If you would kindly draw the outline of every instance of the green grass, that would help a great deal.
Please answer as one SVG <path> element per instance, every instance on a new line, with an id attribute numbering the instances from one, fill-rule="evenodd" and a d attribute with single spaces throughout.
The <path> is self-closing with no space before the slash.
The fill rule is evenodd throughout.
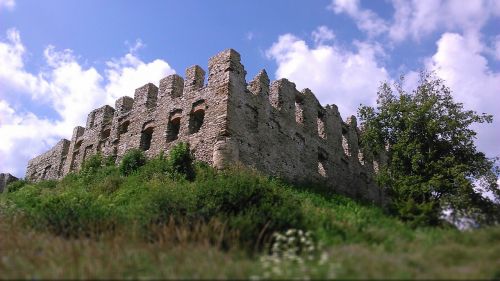
<path id="1" fill-rule="evenodd" d="M 0 195 L 0 276 L 7 278 L 241 278 L 260 277 L 293 278 L 442 278 L 487 279 L 500 278 L 500 227 L 494 227 L 462 232 L 450 227 L 414 229 L 374 206 L 360 204 L 320 187 L 303 187 L 293 186 L 239 166 L 220 173 L 203 164 L 196 165 L 194 180 L 167 173 L 165 158 L 157 157 L 126 176 L 121 175 L 119 168 L 112 166 L 98 166 L 78 174 L 70 174 L 60 181 L 16 184 L 14 191 Z M 312 231 L 317 250 L 310 260 L 304 258 L 302 263 L 285 261 L 269 266 L 261 261 L 261 257 L 267 256 L 274 232 L 283 232 L 292 228 Z"/>

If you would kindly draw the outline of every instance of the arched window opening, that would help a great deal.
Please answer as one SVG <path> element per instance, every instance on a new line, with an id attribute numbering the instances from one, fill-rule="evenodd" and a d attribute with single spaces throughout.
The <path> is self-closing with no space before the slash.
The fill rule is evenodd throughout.
<path id="1" fill-rule="evenodd" d="M 107 129 L 103 131 L 101 135 L 101 139 L 103 139 L 103 140 L 108 138 L 110 135 L 110 129 Z"/>
<path id="2" fill-rule="evenodd" d="M 93 147 L 93 145 L 90 145 L 86 147 L 84 151 L 83 158 L 82 164 L 84 162 L 87 157 L 88 156 L 92 153 Z"/>
<path id="3" fill-rule="evenodd" d="M 120 125 L 119 130 L 119 134 L 123 134 L 127 132 L 128 132 L 129 124 L 130 126 L 130 120 L 129 122 L 128 120 L 124 122 Z"/>
<path id="4" fill-rule="evenodd" d="M 179 132 L 181 128 L 181 119 L 180 114 L 178 115 L 173 115 L 168 122 L 167 127 L 167 142 L 170 142 L 176 140 L 179 136 Z"/>
<path id="5" fill-rule="evenodd" d="M 83 141 L 81 140 L 77 142 L 74 147 L 74 151 L 79 151 L 79 150 L 81 146 Z"/>
<path id="6" fill-rule="evenodd" d="M 51 168 L 51 165 L 49 165 L 45 167 L 41 178 L 44 179 L 46 179 L 47 175 Z"/>
<path id="7" fill-rule="evenodd" d="M 146 151 L 150 149 L 154 129 L 153 127 L 149 127 L 142 131 L 141 136 L 141 141 L 140 146 L 142 150 Z"/>
<path id="8" fill-rule="evenodd" d="M 192 107 L 189 120 L 188 129 L 189 134 L 197 133 L 201 128 L 203 124 L 205 115 L 205 111 L 207 107 L 204 100 L 202 99 L 203 100 L 199 100 L 192 104 Z"/>
<path id="9" fill-rule="evenodd" d="M 203 125 L 205 113 L 205 110 L 201 109 L 197 109 L 199 110 L 193 112 L 190 114 L 189 127 L 189 132 L 190 134 L 197 133 Z"/>

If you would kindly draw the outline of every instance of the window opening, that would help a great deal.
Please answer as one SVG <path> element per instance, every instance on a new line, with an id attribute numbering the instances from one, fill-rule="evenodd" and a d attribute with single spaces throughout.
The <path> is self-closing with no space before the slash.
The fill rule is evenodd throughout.
<path id="1" fill-rule="evenodd" d="M 140 146 L 142 150 L 146 151 L 150 149 L 153 134 L 154 128 L 152 127 L 150 127 L 142 131 L 141 136 L 141 142 Z"/>

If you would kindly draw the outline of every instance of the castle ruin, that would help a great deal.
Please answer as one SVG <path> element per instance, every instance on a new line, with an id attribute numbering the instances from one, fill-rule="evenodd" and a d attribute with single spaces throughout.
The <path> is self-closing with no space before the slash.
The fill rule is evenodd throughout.
<path id="1" fill-rule="evenodd" d="M 168 152 L 171 147 L 179 142 L 188 142 L 196 159 L 207 163 L 217 168 L 223 168 L 234 163 L 241 163 L 270 175 L 280 177 L 290 182 L 323 184 L 342 194 L 378 203 L 386 201 L 383 192 L 373 181 L 373 175 L 382 159 L 363 153 L 359 146 L 359 132 L 354 115 L 343 122 L 335 105 L 322 106 L 308 88 L 298 92 L 294 83 L 284 79 L 271 82 L 263 69 L 250 83 L 245 82 L 246 72 L 236 51 L 228 49 L 209 59 L 207 84 L 205 84 L 205 71 L 198 65 L 187 68 L 184 79 L 176 74 L 167 76 L 159 81 L 159 87 L 149 83 L 135 90 L 134 98 L 124 96 L 115 101 L 115 108 L 106 105 L 90 112 L 85 127 L 78 126 L 74 128 L 71 140 L 63 139 L 47 152 L 30 160 L 27 168 L 26 179 L 32 181 L 47 179 L 59 179 L 70 172 L 79 170 L 83 161 L 91 155 L 99 152 L 106 156 L 116 156 L 117 163 L 130 148 L 141 148 L 149 158 L 163 151 Z"/>

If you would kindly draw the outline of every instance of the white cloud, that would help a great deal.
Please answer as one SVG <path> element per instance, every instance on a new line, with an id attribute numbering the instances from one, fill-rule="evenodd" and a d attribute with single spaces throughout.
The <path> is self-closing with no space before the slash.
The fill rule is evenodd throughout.
<path id="1" fill-rule="evenodd" d="M 409 1 L 403 0 L 392 0 L 391 2 L 394 9 L 394 14 L 392 19 L 384 20 L 371 10 L 361 8 L 359 0 L 332 0 L 328 8 L 337 14 L 344 13 L 351 17 L 356 23 L 359 29 L 365 32 L 371 37 L 383 34 L 387 34 L 392 41 L 399 42 L 404 40 L 409 37 L 417 41 L 435 31 L 455 31 L 478 34 L 480 30 L 491 17 L 500 16 L 500 2 L 496 0 L 413 0 Z"/>
<path id="2" fill-rule="evenodd" d="M 268 57 L 274 59 L 278 66 L 276 73 L 276 78 L 286 78 L 295 83 L 299 89 L 307 87 L 311 89 L 322 104 L 336 104 L 344 118 L 355 113 L 360 103 L 373 105 L 375 101 L 377 88 L 380 82 L 388 79 L 387 71 L 377 61 L 378 55 L 383 55 L 382 50 L 379 46 L 361 42 L 354 42 L 357 50 L 353 52 L 334 45 L 320 45 L 312 48 L 304 41 L 291 34 L 286 34 L 279 37 L 278 41 L 273 44 L 267 52 Z"/>
<path id="3" fill-rule="evenodd" d="M 135 56 L 130 53 L 119 59 L 107 62 L 108 67 L 105 71 L 106 76 L 110 82 L 105 87 L 105 91 L 114 99 L 126 95 L 133 96 L 133 91 L 139 86 L 149 82 L 157 83 L 157 81 L 167 74 L 171 74 L 175 72 L 171 69 L 167 62 L 159 59 L 153 61 L 149 63 L 145 63 Z"/>
<path id="4" fill-rule="evenodd" d="M 5 7 L 6 9 L 11 10 L 15 7 L 15 0 L 0 0 L 0 10 Z"/>
<path id="5" fill-rule="evenodd" d="M 478 136 L 477 143 L 480 150 L 484 151 L 490 156 L 500 156 L 500 148 L 498 144 L 500 133 L 500 107 L 497 106 L 500 102 L 500 72 L 496 72 L 489 68 L 487 60 L 481 53 L 485 48 L 479 40 L 475 37 L 468 37 L 455 33 L 444 33 L 437 43 L 438 48 L 436 53 L 427 61 L 427 68 L 435 70 L 438 76 L 444 79 L 446 83 L 453 91 L 454 98 L 458 101 L 464 103 L 464 108 L 474 110 L 479 113 L 483 113 L 493 114 L 494 118 L 493 124 L 484 124 L 475 126 L 478 132 Z"/>
<path id="6" fill-rule="evenodd" d="M 138 51 L 146 46 L 142 41 L 141 39 L 137 39 L 133 45 L 130 45 L 128 41 L 125 42 L 126 45 L 129 45 L 129 53 L 132 54 L 136 54 Z"/>
<path id="7" fill-rule="evenodd" d="M 368 33 L 369 36 L 375 36 L 386 32 L 388 28 L 387 23 L 371 10 L 365 9 L 360 8 L 359 0 L 332 0 L 332 1 L 328 8 L 336 13 L 336 14 L 345 13 L 354 19 L 359 29 Z"/>
<path id="8" fill-rule="evenodd" d="M 20 112 L 13 109 L 5 100 L 0 100 L 0 171 L 7 172 L 19 176 L 23 176 L 24 170 L 27 164 L 27 160 L 38 154 L 57 142 L 59 138 L 56 131 L 60 131 L 60 122 L 55 122 L 38 117 L 32 113 Z"/>
<path id="9" fill-rule="evenodd" d="M 457 0 L 412 0 L 411 2 L 400 0 L 393 0 L 393 5 L 395 9 L 394 21 L 391 26 L 389 34 L 391 38 L 396 41 L 401 41 L 410 36 L 415 40 L 419 40 L 424 36 L 428 35 L 435 31 L 445 30 L 449 31 L 454 30 L 467 33 L 478 33 L 488 20 L 493 16 L 499 15 L 498 11 L 498 1 L 490 0 L 471 0 L 467 1 Z"/>
<path id="10" fill-rule="evenodd" d="M 365 32 L 371 40 L 374 35 L 384 35 L 378 39 L 387 39 L 392 42 L 399 42 L 409 39 L 418 41 L 438 32 L 444 32 L 437 43 L 438 48 L 435 54 L 428 58 L 424 64 L 427 69 L 435 70 L 439 77 L 443 78 L 454 92 L 454 96 L 457 101 L 464 103 L 465 108 L 473 109 L 480 113 L 494 114 L 494 123 L 478 125 L 474 127 L 478 132 L 477 142 L 479 149 L 486 152 L 490 156 L 500 156 L 500 146 L 498 146 L 498 137 L 500 133 L 500 109 L 497 105 L 500 101 L 500 73 L 489 65 L 485 53 L 500 61 L 500 40 L 498 35 L 489 39 L 492 44 L 488 46 L 482 42 L 484 35 L 481 30 L 494 18 L 500 17 L 500 1 L 494 0 L 413 0 L 409 1 L 401 0 L 390 0 L 394 8 L 393 18 L 383 20 L 370 10 L 362 8 L 358 0 L 332 0 L 328 8 L 338 14 L 345 13 L 355 21 L 359 29 Z M 406 75 L 405 88 L 414 88 L 417 82 L 417 72 L 411 71 Z M 384 32 L 375 33 L 376 29 Z"/>
<path id="11" fill-rule="evenodd" d="M 140 60 L 134 52 L 143 45 L 139 40 L 130 48 L 130 52 L 118 59 L 112 59 L 106 63 L 106 69 L 101 73 L 93 67 L 84 68 L 70 50 L 57 51 L 54 46 L 48 46 L 44 51 L 44 55 L 47 66 L 45 70 L 38 73 L 31 73 L 24 68 L 24 58 L 25 48 L 21 41 L 18 30 L 10 29 L 7 33 L 6 41 L 0 41 L 0 82 L 2 86 L 0 90 L 0 132 L 0 171 L 13 173 L 17 176 L 23 176 L 27 161 L 34 156 L 45 151 L 63 137 L 67 138 L 71 137 L 73 127 L 84 124 L 88 113 L 93 109 L 106 104 L 114 105 L 114 100 L 119 97 L 125 95 L 133 96 L 134 89 L 148 82 L 157 83 L 162 77 L 176 72 L 165 61 L 157 60 L 147 63 Z M 12 102 L 18 103 L 19 96 L 11 94 L 23 93 L 33 102 L 42 102 L 60 115 L 49 119 L 40 117 L 24 108 L 12 106 Z"/>
<path id="12" fill-rule="evenodd" d="M 23 71 L 24 66 L 23 57 L 25 53 L 25 48 L 21 42 L 19 32 L 13 28 L 6 31 L 7 36 L 5 42 L 0 41 L 0 79 L 3 87 L 19 90 L 23 90 L 28 91 L 32 89 L 38 89 L 42 90 L 48 85 L 40 84 L 41 80 L 37 77 Z M 7 93 L 0 89 L 0 98 Z"/>
<path id="13" fill-rule="evenodd" d="M 335 35 L 332 30 L 325 26 L 319 26 L 317 29 L 312 32 L 312 38 L 316 45 L 322 45 L 328 42 L 333 40 L 335 37 Z"/>

